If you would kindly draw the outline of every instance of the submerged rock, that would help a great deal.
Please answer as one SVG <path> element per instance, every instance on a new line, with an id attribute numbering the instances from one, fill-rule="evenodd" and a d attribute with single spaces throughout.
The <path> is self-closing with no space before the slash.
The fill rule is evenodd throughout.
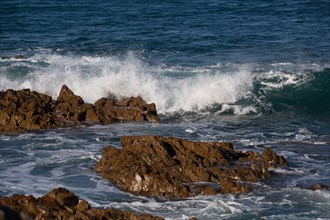
<path id="1" fill-rule="evenodd" d="M 239 193 L 252 191 L 245 182 L 254 182 L 260 180 L 264 180 L 270 177 L 269 167 L 284 166 L 288 165 L 285 158 L 274 153 L 270 148 L 266 148 L 262 155 L 252 151 L 244 152 L 234 150 L 232 143 L 222 142 L 195 142 L 171 137 L 167 138 L 158 136 L 127 136 L 121 138 L 121 149 L 111 146 L 103 148 L 102 157 L 95 167 L 96 171 L 101 173 L 103 177 L 109 180 L 123 190 L 142 195 L 157 196 L 162 196 L 166 198 L 181 198 L 193 196 L 201 194 L 207 195 L 211 195 L 219 193 Z"/>
<path id="2" fill-rule="evenodd" d="M 79 201 L 79 198 L 73 193 L 64 188 L 58 188 L 39 198 L 36 198 L 32 196 L 20 195 L 13 195 L 11 198 L 7 197 L 0 198 L 0 219 L 15 219 L 19 220 L 36 219 L 40 220 L 61 219 L 84 220 L 93 219 L 97 220 L 110 219 L 134 220 L 155 219 L 159 220 L 164 218 L 159 217 L 155 217 L 149 214 L 144 213 L 140 214 L 135 214 L 129 211 L 123 211 L 115 208 L 99 209 L 91 208 L 87 201 L 83 200 Z"/>
<path id="3" fill-rule="evenodd" d="M 26 89 L 16 91 L 10 89 L 6 91 L 0 91 L 0 132 L 14 132 L 29 131 L 52 128 L 74 126 L 82 123 L 91 124 L 100 123 L 105 124 L 122 121 L 140 121 L 159 122 L 157 115 L 155 104 L 148 104 L 139 97 L 124 98 L 119 100 L 113 99 L 102 98 L 94 104 L 85 103 L 81 97 L 76 95 L 64 84 L 57 99 L 53 101 L 50 96 Z"/>
<path id="4" fill-rule="evenodd" d="M 307 188 L 308 189 L 315 191 L 318 190 L 329 190 L 329 186 L 324 184 L 318 183 L 314 184 L 314 185 Z"/>
<path id="5" fill-rule="evenodd" d="M 26 59 L 26 57 L 25 56 L 21 54 L 17 54 L 17 56 L 16 54 L 14 58 L 17 59 Z"/>

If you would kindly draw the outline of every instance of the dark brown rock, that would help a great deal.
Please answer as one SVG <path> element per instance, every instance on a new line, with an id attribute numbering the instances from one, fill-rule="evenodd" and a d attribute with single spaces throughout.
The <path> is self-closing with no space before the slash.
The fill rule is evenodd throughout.
<path id="1" fill-rule="evenodd" d="M 98 116 L 103 123 L 108 123 L 114 121 L 143 121 L 158 122 L 160 121 L 157 115 L 155 104 L 148 104 L 143 100 L 139 97 L 133 97 L 129 98 L 125 98 L 120 100 L 102 98 L 96 101 L 94 105 Z"/>
<path id="2" fill-rule="evenodd" d="M 28 89 L 18 91 L 10 90 L 1 93 L 0 98 L 0 131 L 5 132 L 17 132 L 27 130 L 36 130 L 48 128 L 52 127 L 54 123 L 52 116 L 52 97 L 32 91 Z"/>
<path id="3" fill-rule="evenodd" d="M 106 178 L 124 190 L 134 193 L 153 196 L 163 196 L 167 198 L 182 198 L 202 194 L 209 195 L 219 193 L 226 193 L 249 192 L 251 189 L 243 183 L 246 181 L 252 182 L 266 179 L 270 177 L 269 167 L 283 166 L 287 165 L 284 157 L 276 155 L 272 150 L 267 148 L 262 156 L 254 152 L 245 152 L 235 151 L 231 143 L 221 142 L 194 142 L 171 137 L 167 138 L 156 136 L 129 136 L 121 138 L 121 149 L 110 146 L 103 149 L 102 153 L 102 157 L 94 169 L 99 172 Z M 210 184 L 194 184 L 199 182 L 205 182 L 212 183 L 213 190 Z"/>
<path id="4" fill-rule="evenodd" d="M 287 165 L 287 163 L 284 157 L 278 155 L 269 148 L 266 148 L 262 155 L 264 162 L 271 166 L 282 165 Z"/>
<path id="5" fill-rule="evenodd" d="M 75 210 L 82 211 L 90 209 L 90 206 L 88 202 L 84 200 L 81 201 L 77 204 L 75 208 L 77 209 Z"/>
<path id="6" fill-rule="evenodd" d="M 4 92 L 0 92 L 0 132 L 13 132 L 30 131 L 43 129 L 74 126 L 82 123 L 87 124 L 103 123 L 104 124 L 123 121 L 139 121 L 160 122 L 154 104 L 148 104 L 140 98 L 127 98 L 120 100 L 102 98 L 94 104 L 85 103 L 81 97 L 76 95 L 64 84 L 58 97 L 55 101 L 49 96 L 27 89 L 17 91 L 13 90 L 8 90 Z"/>
<path id="7" fill-rule="evenodd" d="M 21 54 L 17 54 L 17 56 L 16 54 L 14 58 L 17 59 L 26 59 L 26 57 Z"/>
<path id="8" fill-rule="evenodd" d="M 328 186 L 324 184 L 318 183 L 312 186 L 307 188 L 307 189 L 314 190 L 314 191 L 317 190 L 329 190 L 329 186 Z"/>
<path id="9" fill-rule="evenodd" d="M 94 106 L 91 104 L 84 104 L 82 107 L 82 111 L 85 112 L 85 120 L 86 122 L 95 123 L 100 123 L 102 122 L 98 115 L 97 114 L 97 113 Z M 108 121 L 108 123 L 110 123 L 113 121 Z"/>
<path id="10" fill-rule="evenodd" d="M 84 121 L 86 118 L 86 113 L 83 108 L 84 103 L 83 99 L 79 96 L 75 95 L 66 85 L 63 85 L 59 95 L 54 105 L 54 109 L 56 113 L 56 121 L 60 121 L 64 123 L 65 126 L 66 122 L 68 125 L 73 124 Z"/>
<path id="11" fill-rule="evenodd" d="M 70 104 L 73 105 L 79 106 L 83 104 L 85 104 L 84 103 L 83 99 L 79 96 L 75 95 L 66 85 L 63 85 L 61 90 L 57 99 L 57 101 L 61 102 L 65 102 Z"/>
<path id="12" fill-rule="evenodd" d="M 150 214 L 145 213 L 137 214 L 130 212 L 112 208 L 106 209 L 96 209 L 89 206 L 88 202 L 83 200 L 79 202 L 78 196 L 64 188 L 58 188 L 39 198 L 36 198 L 32 196 L 18 195 L 13 195 L 11 198 L 7 197 L 0 198 L 0 219 L 11 219 L 24 220 L 35 219 L 42 220 L 61 219 L 84 220 L 94 219 L 96 220 L 111 219 L 133 220 L 151 219 L 149 220 L 155 219 L 159 220 L 164 218 L 151 216 Z"/>
<path id="13" fill-rule="evenodd" d="M 132 98 L 128 98 L 120 100 L 116 103 L 120 108 L 124 108 L 132 111 L 126 111 L 123 115 L 124 121 L 126 117 L 127 119 L 128 120 L 147 120 L 153 122 L 159 122 L 159 118 L 154 116 L 157 116 L 156 107 L 154 103 L 150 104 L 147 104 L 142 98 L 138 97 L 130 97 Z"/>
<path id="14" fill-rule="evenodd" d="M 58 188 L 56 189 L 55 189 L 50 192 L 42 197 L 42 199 L 46 201 L 50 201 L 53 203 L 58 203 L 59 205 L 68 207 L 72 209 L 73 208 L 79 203 L 79 198 L 73 193 L 64 188 Z"/>
<path id="15" fill-rule="evenodd" d="M 32 219 L 23 213 L 15 210 L 14 210 L 9 207 L 5 206 L 0 206 L 0 220 L 30 220 Z"/>

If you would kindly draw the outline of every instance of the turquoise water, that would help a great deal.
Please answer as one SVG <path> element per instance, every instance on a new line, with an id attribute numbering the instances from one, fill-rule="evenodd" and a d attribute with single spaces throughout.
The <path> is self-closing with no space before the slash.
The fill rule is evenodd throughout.
<path id="1" fill-rule="evenodd" d="M 41 195 L 58 186 L 64 186 L 97 207 L 111 206 L 137 211 L 145 211 L 171 219 L 183 219 L 193 215 L 201 219 L 327 219 L 330 214 L 330 191 L 312 191 L 304 189 L 316 183 L 330 185 L 330 60 L 330 6 L 328 1 L 261 1 L 255 0 L 247 2 L 227 1 L 110 1 L 13 1 L 1 0 L 0 5 L 0 90 L 29 88 L 56 98 L 62 85 L 66 84 L 86 101 L 91 103 L 110 93 L 120 96 L 140 96 L 147 101 L 155 102 L 162 124 L 132 123 L 53 130 L 12 135 L 0 134 L 0 196 L 18 193 Z M 119 137 L 126 135 L 140 135 L 144 134 L 171 136 L 203 141 L 232 141 L 237 149 L 262 151 L 266 147 L 271 147 L 289 160 L 289 169 L 274 169 L 275 177 L 268 181 L 256 183 L 254 192 L 246 195 L 223 195 L 193 198 L 183 201 L 167 201 L 162 199 L 134 196 L 119 190 L 92 171 L 92 167 L 100 157 L 100 149 L 107 145 L 119 146 Z M 23 54 L 23 59 L 13 58 L 18 54 Z"/>

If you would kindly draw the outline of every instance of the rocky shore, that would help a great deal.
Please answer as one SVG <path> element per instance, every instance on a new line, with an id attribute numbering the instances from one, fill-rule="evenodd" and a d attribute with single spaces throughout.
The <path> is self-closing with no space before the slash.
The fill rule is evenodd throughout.
<path id="1" fill-rule="evenodd" d="M 253 188 L 251 182 L 266 180 L 272 176 L 270 169 L 280 166 L 287 166 L 287 160 L 282 156 L 278 155 L 269 148 L 265 148 L 262 154 L 251 151 L 243 152 L 234 149 L 232 144 L 227 142 L 198 142 L 171 137 L 147 136 L 127 136 L 121 137 L 121 148 L 110 146 L 103 148 L 101 158 L 93 169 L 122 190 L 139 195 L 162 197 L 169 199 L 181 199 L 199 195 L 230 194 L 251 192 Z M 9 90 L 0 92 L 0 132 L 12 133 L 27 131 L 37 131 L 43 129 L 69 127 L 82 125 L 105 124 L 117 122 L 136 121 L 159 122 L 155 104 L 148 104 L 139 97 L 118 99 L 114 97 L 102 98 L 98 100 L 93 104 L 85 103 L 81 97 L 74 94 L 67 86 L 63 85 L 58 97 L 55 101 L 50 96 L 26 89 L 17 91 Z M 0 201 L 0 219 L 141 219 L 163 219 L 147 214 L 137 214 L 112 208 L 102 210 L 90 207 L 87 201 L 81 200 L 73 193 L 64 188 L 57 188 L 39 198 L 23 195 L 14 195 L 10 198 L 4 196 Z M 316 190 L 325 186 L 315 186 Z"/>
<path id="2" fill-rule="evenodd" d="M 174 138 L 168 138 L 157 136 L 127 136 L 121 138 L 121 149 L 111 146 L 102 149 L 102 157 L 95 167 L 96 171 L 101 173 L 103 177 L 109 180 L 123 190 L 142 195 L 153 196 L 160 196 L 171 199 L 184 198 L 194 196 L 201 194 L 206 195 L 211 195 L 219 193 L 244 193 L 252 190 L 247 183 L 266 179 L 271 176 L 270 167 L 287 166 L 287 162 L 283 156 L 279 156 L 269 148 L 265 148 L 264 152 L 261 155 L 253 151 L 243 152 L 235 150 L 231 143 L 223 142 L 196 142 Z"/>
<path id="3" fill-rule="evenodd" d="M 102 209 L 91 208 L 88 202 L 84 200 L 79 200 L 78 196 L 64 188 L 57 188 L 39 198 L 36 198 L 32 196 L 18 195 L 13 195 L 11 198 L 7 197 L 0 198 L 0 220 L 28 220 L 32 219 L 45 220 L 88 220 L 92 219 L 95 220 L 108 220 L 112 219 L 131 220 L 161 220 L 163 218 L 144 213 L 138 214 L 128 211 L 123 211 L 114 208 Z"/>
<path id="4" fill-rule="evenodd" d="M 26 89 L 16 91 L 10 89 L 6 91 L 0 91 L 0 132 L 12 132 L 33 131 L 45 129 L 76 126 L 83 124 L 107 124 L 122 121 L 141 121 L 158 122 L 160 121 L 157 115 L 155 104 L 148 104 L 139 97 L 134 97 L 119 99 L 112 97 L 98 99 L 94 104 L 85 103 L 81 97 L 76 95 L 64 84 L 56 100 L 52 100 L 50 96 Z"/>

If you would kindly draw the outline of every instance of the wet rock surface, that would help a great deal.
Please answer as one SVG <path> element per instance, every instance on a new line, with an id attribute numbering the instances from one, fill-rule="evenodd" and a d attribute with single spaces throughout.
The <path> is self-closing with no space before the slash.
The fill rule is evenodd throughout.
<path id="1" fill-rule="evenodd" d="M 0 132 L 13 132 L 32 131 L 44 129 L 75 126 L 81 124 L 105 124 L 124 121 L 140 121 L 159 122 L 157 115 L 155 104 L 148 104 L 139 97 L 126 98 L 118 100 L 114 98 L 102 98 L 96 101 L 94 105 L 85 102 L 81 97 L 74 94 L 68 87 L 64 85 L 61 90 L 57 99 L 53 101 L 50 96 L 26 89 L 16 91 L 10 89 L 6 91 L 0 91 Z"/>
<path id="2" fill-rule="evenodd" d="M 284 157 L 278 155 L 269 148 L 265 148 L 264 152 L 261 155 L 252 151 L 242 152 L 234 150 L 232 143 L 222 142 L 195 142 L 171 137 L 167 138 L 158 136 L 127 136 L 121 138 L 121 149 L 111 146 L 105 147 L 102 152 L 102 157 L 95 167 L 96 171 L 101 173 L 103 177 L 109 180 L 123 190 L 138 194 L 152 196 L 161 196 L 167 198 L 183 198 L 201 194 L 206 195 L 211 195 L 219 193 L 239 193 L 250 192 L 252 189 L 248 186 L 247 182 L 253 182 L 269 178 L 271 174 L 268 168 L 279 166 L 288 166 Z"/>
<path id="3" fill-rule="evenodd" d="M 329 190 L 329 186 L 324 184 L 318 183 L 317 183 L 312 186 L 306 188 L 312 190 L 314 191 L 319 190 Z"/>
<path id="4" fill-rule="evenodd" d="M 47 194 L 39 198 L 36 198 L 32 196 L 20 195 L 13 195 L 11 198 L 7 197 L 0 198 L 0 219 L 14 219 L 18 220 L 20 219 L 24 220 L 31 219 L 45 220 L 60 219 L 67 220 L 65 219 L 76 220 L 87 220 L 91 219 L 100 220 L 120 219 L 124 220 L 155 219 L 159 220 L 164 218 L 159 217 L 155 217 L 149 214 L 144 213 L 140 214 L 135 214 L 129 211 L 123 211 L 115 208 L 99 209 L 91 208 L 87 201 L 81 200 L 73 193 L 64 188 L 56 188 Z"/>

